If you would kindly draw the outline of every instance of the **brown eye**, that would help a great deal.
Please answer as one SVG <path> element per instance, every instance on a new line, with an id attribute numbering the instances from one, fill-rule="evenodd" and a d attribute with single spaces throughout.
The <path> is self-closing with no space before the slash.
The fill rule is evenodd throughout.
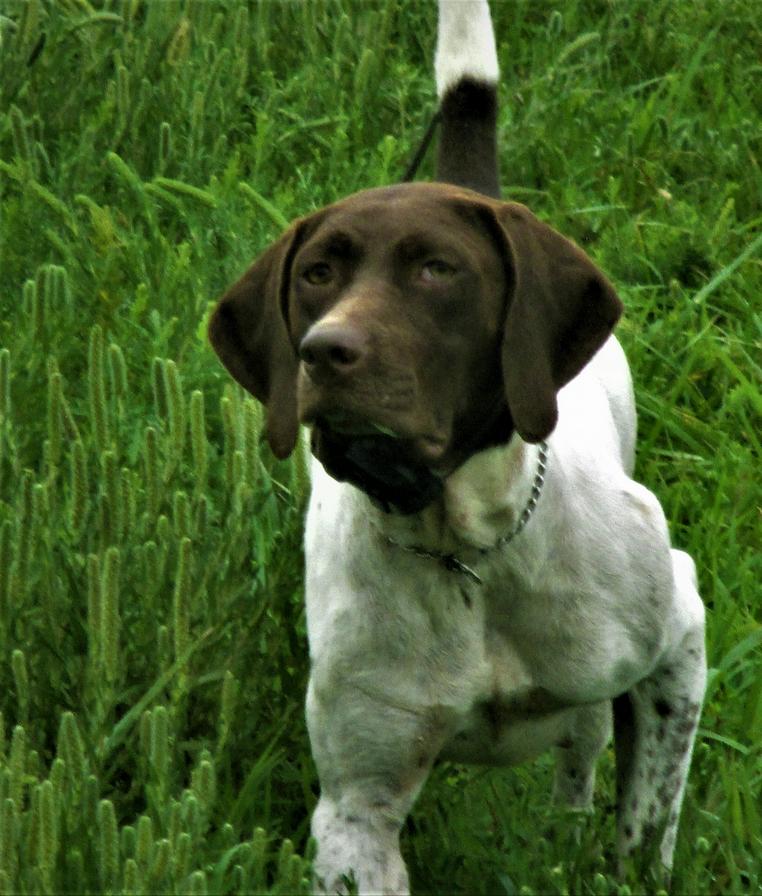
<path id="1" fill-rule="evenodd" d="M 311 265 L 303 272 L 302 276 L 306 281 L 312 285 L 323 285 L 329 282 L 333 279 L 333 272 L 330 265 L 325 262 L 318 262 Z"/>
<path id="2" fill-rule="evenodd" d="M 456 273 L 456 269 L 447 262 L 440 259 L 431 259 L 424 264 L 421 269 L 421 279 L 427 282 L 439 281 L 451 278 Z"/>

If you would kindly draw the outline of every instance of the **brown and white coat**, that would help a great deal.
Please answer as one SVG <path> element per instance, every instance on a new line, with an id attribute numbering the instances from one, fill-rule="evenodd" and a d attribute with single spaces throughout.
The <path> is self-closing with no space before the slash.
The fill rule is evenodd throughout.
<path id="1" fill-rule="evenodd" d="M 692 559 L 671 547 L 664 515 L 655 496 L 632 479 L 636 425 L 631 379 L 624 354 L 611 333 L 622 307 L 610 283 L 583 252 L 518 204 L 499 201 L 495 137 L 497 59 L 487 3 L 441 0 L 436 69 L 442 116 L 438 183 L 401 185 L 364 191 L 296 222 L 221 299 L 210 326 L 211 340 L 231 374 L 266 405 L 269 444 L 280 457 L 291 453 L 302 423 L 311 427 L 312 489 L 305 534 L 307 615 L 311 663 L 306 715 L 322 793 L 313 819 L 318 887 L 342 892 L 344 876 L 354 876 L 361 893 L 404 893 L 409 885 L 398 842 L 400 828 L 436 758 L 510 765 L 556 750 L 555 798 L 580 809 L 591 804 L 595 761 L 611 735 L 612 704 L 618 776 L 618 850 L 623 857 L 657 839 L 662 864 L 671 867 L 678 818 L 705 682 L 702 609 Z M 506 538 L 529 506 L 532 516 L 514 538 Z"/>

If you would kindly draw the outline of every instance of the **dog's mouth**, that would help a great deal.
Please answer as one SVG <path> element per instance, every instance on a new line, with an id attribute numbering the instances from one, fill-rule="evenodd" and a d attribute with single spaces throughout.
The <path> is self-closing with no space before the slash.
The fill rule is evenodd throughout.
<path id="1" fill-rule="evenodd" d="M 312 429 L 312 451 L 334 479 L 349 482 L 360 489 L 384 511 L 411 514 L 421 511 L 442 493 L 444 479 L 420 455 L 433 456 L 439 452 L 432 440 L 412 439 L 384 425 L 343 413 L 332 413 L 315 419 Z"/>
<path id="2" fill-rule="evenodd" d="M 385 437 L 397 441 L 403 438 L 401 434 L 389 427 L 371 420 L 364 420 L 350 413 L 339 411 L 333 411 L 322 416 L 314 424 L 325 431 L 331 432 L 338 437 L 351 438 Z"/>

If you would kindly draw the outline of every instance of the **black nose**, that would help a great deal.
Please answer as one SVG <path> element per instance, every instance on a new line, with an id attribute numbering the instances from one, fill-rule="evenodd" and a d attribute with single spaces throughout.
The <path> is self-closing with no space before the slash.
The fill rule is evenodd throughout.
<path id="1" fill-rule="evenodd" d="M 336 324 L 326 323 L 313 326 L 301 342 L 299 349 L 299 356 L 306 365 L 317 370 L 344 374 L 348 373 L 364 359 L 366 352 L 366 341 L 362 333 L 354 327 L 347 324 Z"/>

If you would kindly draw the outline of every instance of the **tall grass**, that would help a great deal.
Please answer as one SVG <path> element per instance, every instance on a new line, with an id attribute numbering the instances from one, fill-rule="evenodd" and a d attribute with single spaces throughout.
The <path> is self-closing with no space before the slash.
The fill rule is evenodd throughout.
<path id="1" fill-rule="evenodd" d="M 434 4 L 412 2 L 239 3 L 232 0 L 7 0 L 0 12 L 0 304 L 0 892 L 287 893 L 306 890 L 309 873 L 308 817 L 318 792 L 301 712 L 307 669 L 301 589 L 300 522 L 306 489 L 303 458 L 277 463 L 260 443 L 261 409 L 227 379 L 204 340 L 211 302 L 289 219 L 347 193 L 398 179 L 434 105 L 431 63 L 435 26 Z M 760 609 L 761 180 L 759 167 L 762 10 L 756 0 L 516 2 L 493 4 L 504 76 L 501 142 L 504 190 L 583 244 L 621 290 L 628 312 L 619 332 L 635 368 L 641 424 L 639 475 L 664 501 L 675 541 L 695 556 L 709 613 L 710 682 L 677 852 L 675 893 L 756 893 L 762 888 L 762 623 Z M 548 806 L 550 763 L 490 772 L 447 765 L 436 769 L 402 838 L 418 893 L 597 893 L 638 891 L 613 877 L 612 756 L 601 761 L 596 814 L 580 829 Z"/>

